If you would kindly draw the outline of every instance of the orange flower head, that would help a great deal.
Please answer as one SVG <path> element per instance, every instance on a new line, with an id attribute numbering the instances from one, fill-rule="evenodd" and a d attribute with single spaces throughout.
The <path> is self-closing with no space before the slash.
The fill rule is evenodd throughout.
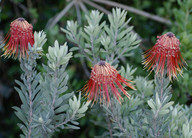
<path id="1" fill-rule="evenodd" d="M 4 49 L 3 47 L 4 52 L 3 56 L 9 57 L 12 56 L 16 58 L 19 54 L 20 59 L 22 57 L 24 58 L 28 56 L 28 44 L 29 42 L 32 47 L 34 43 L 33 26 L 27 22 L 24 18 L 18 18 L 12 22 L 11 23 L 9 32 L 5 38 L 3 42 L 4 43 L 6 43 L 6 41 L 8 41 L 6 45 L 5 44 Z"/>
<path id="2" fill-rule="evenodd" d="M 101 61 L 92 67 L 91 75 L 90 78 L 88 82 L 82 89 L 83 92 L 85 92 L 85 97 L 86 95 L 89 101 L 93 101 L 93 103 L 99 99 L 100 99 L 100 104 L 101 102 L 109 104 L 110 102 L 110 97 L 111 93 L 108 93 L 111 91 L 112 93 L 117 99 L 121 104 L 120 99 L 122 99 L 122 97 L 117 87 L 119 87 L 123 94 L 124 94 L 129 98 L 131 97 L 123 87 L 121 83 L 122 83 L 135 90 L 135 89 L 132 84 L 129 83 L 130 81 L 126 79 L 119 74 L 117 70 L 108 63 L 104 61 Z"/>
<path id="3" fill-rule="evenodd" d="M 184 66 L 182 62 L 182 60 L 185 64 L 184 58 L 183 60 L 180 50 L 180 46 L 179 48 L 180 43 L 173 33 L 169 32 L 161 36 L 157 36 L 158 39 L 156 43 L 152 48 L 145 52 L 144 57 L 145 59 L 143 63 L 145 64 L 145 68 L 148 68 L 148 70 L 155 70 L 155 73 L 161 75 L 161 77 L 163 76 L 165 68 L 166 68 L 167 72 L 167 75 L 171 81 L 172 78 L 177 78 L 177 76 L 178 72 L 181 76 L 182 74 L 182 69 Z"/>

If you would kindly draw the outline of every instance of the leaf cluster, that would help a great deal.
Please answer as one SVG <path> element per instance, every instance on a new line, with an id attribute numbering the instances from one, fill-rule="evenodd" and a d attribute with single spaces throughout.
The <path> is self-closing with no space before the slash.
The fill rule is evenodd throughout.
<path id="1" fill-rule="evenodd" d="M 131 19 L 127 20 L 126 21 L 127 12 L 124 10 L 118 9 L 113 9 L 112 15 L 108 14 L 109 25 L 106 24 L 106 22 L 101 20 L 103 16 L 103 14 L 98 11 L 93 11 L 89 14 L 91 15 L 86 15 L 86 17 L 88 25 L 81 27 L 77 24 L 78 23 L 73 21 L 69 21 L 68 20 L 66 29 L 61 28 L 62 31 L 66 33 L 67 39 L 76 45 L 74 47 L 70 49 L 70 51 L 74 51 L 78 50 L 80 52 L 76 54 L 75 53 L 75 57 L 84 57 L 90 62 L 94 64 L 98 62 L 100 59 L 105 60 L 110 63 L 113 64 L 118 62 L 118 61 L 121 57 L 130 56 L 130 51 L 138 47 L 140 40 L 136 40 L 136 34 L 132 32 L 133 27 L 129 27 L 128 24 L 129 23 Z"/>
<path id="2" fill-rule="evenodd" d="M 36 59 L 41 58 L 42 48 L 46 40 L 46 35 L 42 32 L 38 32 L 40 33 L 35 33 L 35 43 L 33 47 L 29 46 L 29 57 L 25 59 L 21 59 L 21 69 L 23 70 L 23 74 L 21 76 L 21 81 L 15 81 L 20 86 L 15 88 L 17 92 L 18 92 L 22 102 L 21 108 L 17 107 L 13 107 L 16 111 L 15 113 L 22 122 L 23 123 L 18 124 L 23 133 L 22 137 L 51 137 L 55 131 L 59 131 L 61 129 L 79 129 L 77 120 L 82 117 L 88 108 L 89 103 L 80 103 L 81 98 L 80 94 L 78 100 L 77 99 L 73 92 L 67 92 L 67 84 L 69 76 L 65 70 L 69 61 L 72 56 L 72 52 L 68 53 L 68 47 L 66 43 L 60 46 L 56 40 L 53 47 L 50 46 L 46 55 L 48 61 L 47 65 L 43 65 L 44 71 L 43 73 L 38 73 L 36 70 Z M 73 100 L 71 99 L 73 95 Z"/>

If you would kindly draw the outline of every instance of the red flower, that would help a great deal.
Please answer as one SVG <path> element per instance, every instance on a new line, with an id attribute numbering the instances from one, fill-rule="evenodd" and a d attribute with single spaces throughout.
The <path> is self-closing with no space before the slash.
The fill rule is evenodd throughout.
<path id="1" fill-rule="evenodd" d="M 90 78 L 88 82 L 82 89 L 83 92 L 87 92 L 86 93 L 85 95 L 89 98 L 87 99 L 94 102 L 93 103 L 99 99 L 100 99 L 100 102 L 107 102 L 109 105 L 110 101 L 110 94 L 109 92 L 110 90 L 113 94 L 118 100 L 120 103 L 120 98 L 122 99 L 121 95 L 118 90 L 116 86 L 116 85 L 117 85 L 123 93 L 124 94 L 129 98 L 130 98 L 130 96 L 125 90 L 121 84 L 122 83 L 135 90 L 135 89 L 128 81 L 130 81 L 126 79 L 119 74 L 117 70 L 108 63 L 104 61 L 101 61 L 95 65 L 94 66 L 92 69 Z M 115 86 L 115 82 L 116 84 Z"/>
<path id="2" fill-rule="evenodd" d="M 17 57 L 19 55 L 20 59 L 22 56 L 23 58 L 27 56 L 28 56 L 28 44 L 29 42 L 32 47 L 34 43 L 33 26 L 27 22 L 24 18 L 19 18 L 11 22 L 11 23 L 9 32 L 5 38 L 3 42 L 6 43 L 6 41 L 8 41 L 4 48 L 2 49 L 5 51 L 3 55 L 7 57 L 11 57 L 9 56 L 13 55 L 13 57 Z"/>
<path id="3" fill-rule="evenodd" d="M 177 73 L 182 74 L 182 67 L 184 67 L 182 61 L 185 62 L 181 54 L 179 44 L 180 46 L 180 43 L 173 33 L 169 32 L 165 34 L 157 37 L 158 39 L 155 45 L 149 50 L 145 52 L 144 56 L 145 60 L 144 59 L 145 68 L 148 68 L 148 70 L 155 70 L 156 75 L 157 74 L 160 73 L 161 76 L 163 76 L 165 68 L 166 65 L 167 69 L 167 74 L 170 80 L 171 80 L 172 76 L 173 78 L 177 78 Z"/>

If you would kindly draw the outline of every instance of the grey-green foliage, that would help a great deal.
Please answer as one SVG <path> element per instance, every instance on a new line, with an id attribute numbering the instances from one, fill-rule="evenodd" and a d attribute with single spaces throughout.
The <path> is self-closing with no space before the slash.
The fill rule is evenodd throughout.
<path id="1" fill-rule="evenodd" d="M 50 46 L 46 55 L 48 61 L 47 65 L 42 65 L 45 71 L 41 74 L 36 71 L 36 59 L 40 58 L 43 51 L 42 47 L 46 41 L 46 36 L 44 32 L 34 33 L 35 42 L 33 47 L 29 46 L 29 57 L 21 60 L 21 68 L 24 72 L 21 76 L 21 80 L 24 82 L 18 81 L 15 82 L 20 86 L 15 88 L 19 94 L 22 102 L 21 108 L 17 107 L 13 107 L 16 111 L 15 113 L 22 122 L 18 125 L 23 132 L 23 136 L 22 134 L 21 137 L 51 137 L 55 131 L 59 131 L 59 129 L 79 129 L 77 120 L 82 117 L 88 108 L 89 103 L 85 103 L 81 104 L 81 97 L 79 93 L 78 101 L 73 92 L 66 92 L 68 88 L 67 85 L 68 79 L 68 75 L 65 70 L 69 61 L 72 56 L 72 52 L 68 53 L 68 47 L 66 43 L 60 46 L 56 40 L 53 47 Z M 70 98 L 73 96 L 73 99 Z"/>
<path id="2" fill-rule="evenodd" d="M 136 34 L 132 32 L 131 32 L 133 27 L 128 27 L 128 22 L 129 24 L 130 20 L 126 20 L 127 12 L 124 10 L 118 9 L 113 9 L 113 13 L 108 15 L 109 25 L 107 25 L 105 21 L 102 21 L 103 14 L 98 11 L 92 11 L 89 16 L 88 14 L 86 17 L 88 24 L 82 27 L 81 27 L 77 24 L 78 23 L 73 21 L 69 21 L 68 20 L 66 29 L 61 28 L 61 30 L 65 32 L 68 39 L 76 45 L 74 47 L 69 50 L 74 51 L 78 50 L 80 52 L 76 54 L 75 53 L 75 57 L 84 57 L 89 61 L 94 64 L 98 62 L 99 60 L 104 59 L 112 64 L 116 63 L 121 57 L 126 56 L 130 56 L 130 51 L 138 47 L 140 40 L 136 40 Z"/>
<path id="3" fill-rule="evenodd" d="M 52 133 L 59 128 L 67 128 L 78 129 L 78 123 L 76 120 L 82 117 L 84 112 L 88 109 L 87 108 L 88 104 L 83 104 L 81 108 L 80 103 L 80 98 L 79 96 L 78 102 L 78 106 L 76 106 L 75 111 L 71 109 L 71 105 L 77 105 L 75 100 L 74 101 L 70 99 L 74 92 L 70 93 L 66 93 L 67 87 L 68 75 L 65 71 L 68 62 L 72 55 L 72 53 L 66 53 L 68 52 L 68 48 L 66 43 L 63 45 L 59 46 L 58 40 L 54 42 L 54 47 L 49 47 L 47 56 L 48 60 L 48 66 L 43 65 L 46 70 L 46 71 L 43 76 L 44 76 L 43 80 L 41 82 L 43 89 L 43 93 L 44 97 L 46 97 L 44 101 L 43 107 L 45 110 L 41 113 L 44 113 L 44 120 L 50 120 L 50 122 L 44 124 L 45 128 L 44 130 L 45 132 L 49 131 Z M 75 95 L 74 99 L 76 99 Z"/>
<path id="4" fill-rule="evenodd" d="M 125 69 L 124 66 L 121 66 L 121 70 L 120 68 L 119 73 L 127 79 L 129 80 L 133 80 L 134 77 L 133 76 L 134 72 L 135 74 L 136 68 L 134 70 L 132 67 L 132 65 L 131 67 L 128 63 Z"/>
<path id="5" fill-rule="evenodd" d="M 111 102 L 111 106 L 107 107 L 104 106 L 104 110 L 105 114 L 103 116 L 107 119 L 102 121 L 106 121 L 106 123 L 100 122 L 95 122 L 95 124 L 109 124 L 104 127 L 109 131 L 104 132 L 102 136 L 102 137 L 111 136 L 111 134 L 116 137 L 138 137 L 147 136 L 146 133 L 144 124 L 146 120 L 146 117 L 144 116 L 144 112 L 143 108 L 147 105 L 145 101 L 142 98 L 142 92 L 140 93 L 135 92 L 137 91 L 129 91 L 129 93 L 133 93 L 130 95 L 132 95 L 130 99 L 126 97 L 124 97 L 124 101 L 122 101 L 121 105 L 117 100 L 113 99 Z M 136 69 L 134 69 L 128 65 L 127 66 L 126 68 L 122 67 L 120 72 L 121 72 L 122 77 L 123 76 L 127 79 L 133 79 L 134 77 L 132 76 Z M 153 89 L 153 84 L 149 81 L 145 80 L 145 85 L 149 88 Z M 137 79 L 138 84 L 139 83 L 143 83 L 143 79 Z M 147 95 L 146 98 L 148 97 L 149 99 L 149 95 Z"/>
<path id="6" fill-rule="evenodd" d="M 153 85 L 153 81 L 146 80 L 148 79 L 143 77 L 137 76 L 135 80 L 136 85 L 137 89 L 137 91 L 141 97 L 141 98 L 145 100 L 146 98 L 147 100 L 147 97 L 151 96 L 153 94 L 153 90 L 154 86 Z"/>
<path id="7" fill-rule="evenodd" d="M 169 86 L 169 79 L 167 78 L 161 78 L 160 76 L 156 75 L 155 80 L 155 87 L 156 85 L 153 95 L 153 97 L 149 100 L 147 102 L 151 109 L 149 110 L 151 111 L 146 111 L 147 120 L 147 124 L 149 128 L 147 131 L 149 136 L 152 137 L 163 137 L 167 131 L 168 129 L 169 120 L 168 119 L 170 114 L 170 110 L 169 107 L 175 102 L 170 101 L 172 95 L 170 94 L 171 86 Z"/>
<path id="8" fill-rule="evenodd" d="M 96 115 L 105 117 L 105 119 L 98 121 L 93 121 L 97 125 L 103 126 L 106 130 L 101 137 L 112 137 L 110 136 L 119 137 L 131 137 L 135 138 L 156 137 L 154 138 L 169 137 L 179 138 L 181 137 L 186 138 L 190 138 L 192 134 L 192 116 L 191 118 L 192 110 L 192 106 L 190 107 L 178 105 L 173 105 L 173 101 L 170 101 L 171 97 L 171 92 L 170 94 L 171 87 L 169 84 L 169 78 L 161 78 L 158 76 L 156 76 L 154 81 L 147 80 L 146 78 L 140 77 L 136 77 L 135 81 L 136 85 L 137 91 L 133 91 L 131 95 L 131 99 L 124 98 L 124 100 L 120 105 L 115 99 L 111 101 L 111 106 L 107 107 L 103 106 L 103 112 L 98 112 L 98 109 L 96 110 L 98 114 Z M 134 77 L 131 75 L 127 75 L 127 73 L 132 74 L 134 70 L 128 64 L 126 69 L 122 67 L 121 75 L 128 79 Z M 131 93 L 131 91 L 128 92 Z"/>
<path id="9" fill-rule="evenodd" d="M 169 126 L 170 134 L 172 137 L 177 138 L 183 137 L 184 138 L 188 138 L 192 137 L 192 116 L 191 118 L 192 110 L 192 106 L 189 107 L 177 104 L 177 105 L 171 107 L 172 112 L 170 117 L 170 121 L 171 121 Z"/>
<path id="10" fill-rule="evenodd" d="M 17 111 L 15 112 L 17 116 L 17 117 L 23 122 L 18 124 L 18 125 L 23 132 L 23 136 L 22 134 L 21 137 L 38 137 L 39 135 L 40 130 L 37 128 L 35 123 L 33 119 L 35 115 L 39 114 L 40 110 L 39 105 L 40 107 L 40 99 L 42 96 L 41 91 L 40 93 L 41 88 L 39 84 L 40 79 L 41 77 L 40 73 L 37 73 L 36 68 L 37 64 L 35 60 L 40 58 L 40 56 L 38 52 L 42 51 L 42 47 L 46 40 L 45 38 L 45 34 L 42 32 L 36 33 L 35 31 L 35 42 L 34 47 L 29 46 L 29 57 L 24 59 L 21 59 L 21 63 L 20 66 L 24 73 L 21 75 L 21 79 L 23 82 L 16 80 L 16 83 L 20 86 L 15 88 L 19 95 L 22 102 L 21 108 L 17 107 L 12 107 Z"/>

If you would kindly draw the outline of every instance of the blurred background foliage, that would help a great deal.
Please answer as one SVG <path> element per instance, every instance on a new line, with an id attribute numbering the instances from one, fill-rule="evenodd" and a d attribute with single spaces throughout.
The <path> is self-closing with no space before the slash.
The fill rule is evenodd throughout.
<path id="1" fill-rule="evenodd" d="M 134 26 L 134 30 L 138 35 L 138 39 L 142 40 L 140 47 L 135 50 L 131 57 L 121 60 L 122 65 L 126 65 L 126 61 L 132 66 L 137 69 L 133 76 L 146 76 L 149 74 L 143 69 L 142 60 L 142 52 L 150 48 L 155 44 L 156 36 L 166 32 L 172 31 L 179 38 L 181 43 L 180 47 L 182 52 L 183 57 L 186 61 L 188 65 L 184 71 L 183 77 L 179 77 L 179 81 L 174 81 L 172 92 L 173 96 L 172 98 L 175 102 L 190 105 L 192 102 L 192 50 L 192 23 L 191 25 L 192 17 L 192 0 L 163 0 L 159 1 L 149 0 L 114 0 L 115 3 L 111 3 L 105 0 L 106 3 L 102 3 L 101 0 L 44 0 L 0 0 L 0 41 L 4 38 L 9 29 L 10 23 L 18 17 L 23 17 L 34 26 L 34 31 L 44 30 L 46 32 L 48 41 L 44 47 L 45 54 L 47 51 L 47 46 L 52 45 L 56 38 L 62 45 L 66 40 L 65 34 L 60 30 L 60 27 L 65 28 L 67 20 L 76 20 L 83 25 L 85 21 L 85 14 L 94 8 L 106 13 L 110 13 L 112 8 L 116 6 L 123 6 L 128 10 L 127 18 L 132 17 L 130 24 Z M 16 124 L 19 121 L 13 112 L 12 105 L 20 106 L 21 102 L 19 97 L 13 88 L 16 85 L 14 81 L 15 79 L 19 79 L 21 72 L 18 61 L 1 57 L 0 60 L 0 105 L 0 127 L 1 125 L 0 134 L 0 138 L 9 137 L 17 137 L 21 132 Z M 76 131 L 69 131 L 63 130 L 62 132 L 55 134 L 55 137 L 78 137 L 82 138 L 87 137 L 91 137 L 102 134 L 105 131 L 100 127 L 94 125 L 91 120 L 98 119 L 98 117 L 88 113 L 85 117 L 80 120 L 80 125 L 81 129 Z M 73 58 L 68 66 L 67 71 L 69 75 L 69 91 L 78 91 L 84 84 L 88 77 L 83 67 L 79 61 L 79 59 Z M 134 12 L 139 10 L 141 14 L 148 13 L 148 16 L 139 15 Z M 46 58 L 42 58 L 38 63 L 46 62 Z M 38 70 L 42 71 L 41 64 L 39 64 Z M 130 6 L 135 9 L 132 11 L 130 10 Z M 149 79 L 151 79 L 153 75 L 149 75 Z M 69 47 L 73 47 L 72 46 L 69 42 Z M 61 15 L 60 18 L 56 15 Z M 157 18 L 158 20 L 154 19 L 153 17 Z M 68 9 L 64 8 L 68 6 Z M 105 19 L 108 16 L 104 16 Z M 70 5 L 72 2 L 73 6 Z M 162 21 L 158 21 L 162 19 Z"/>

